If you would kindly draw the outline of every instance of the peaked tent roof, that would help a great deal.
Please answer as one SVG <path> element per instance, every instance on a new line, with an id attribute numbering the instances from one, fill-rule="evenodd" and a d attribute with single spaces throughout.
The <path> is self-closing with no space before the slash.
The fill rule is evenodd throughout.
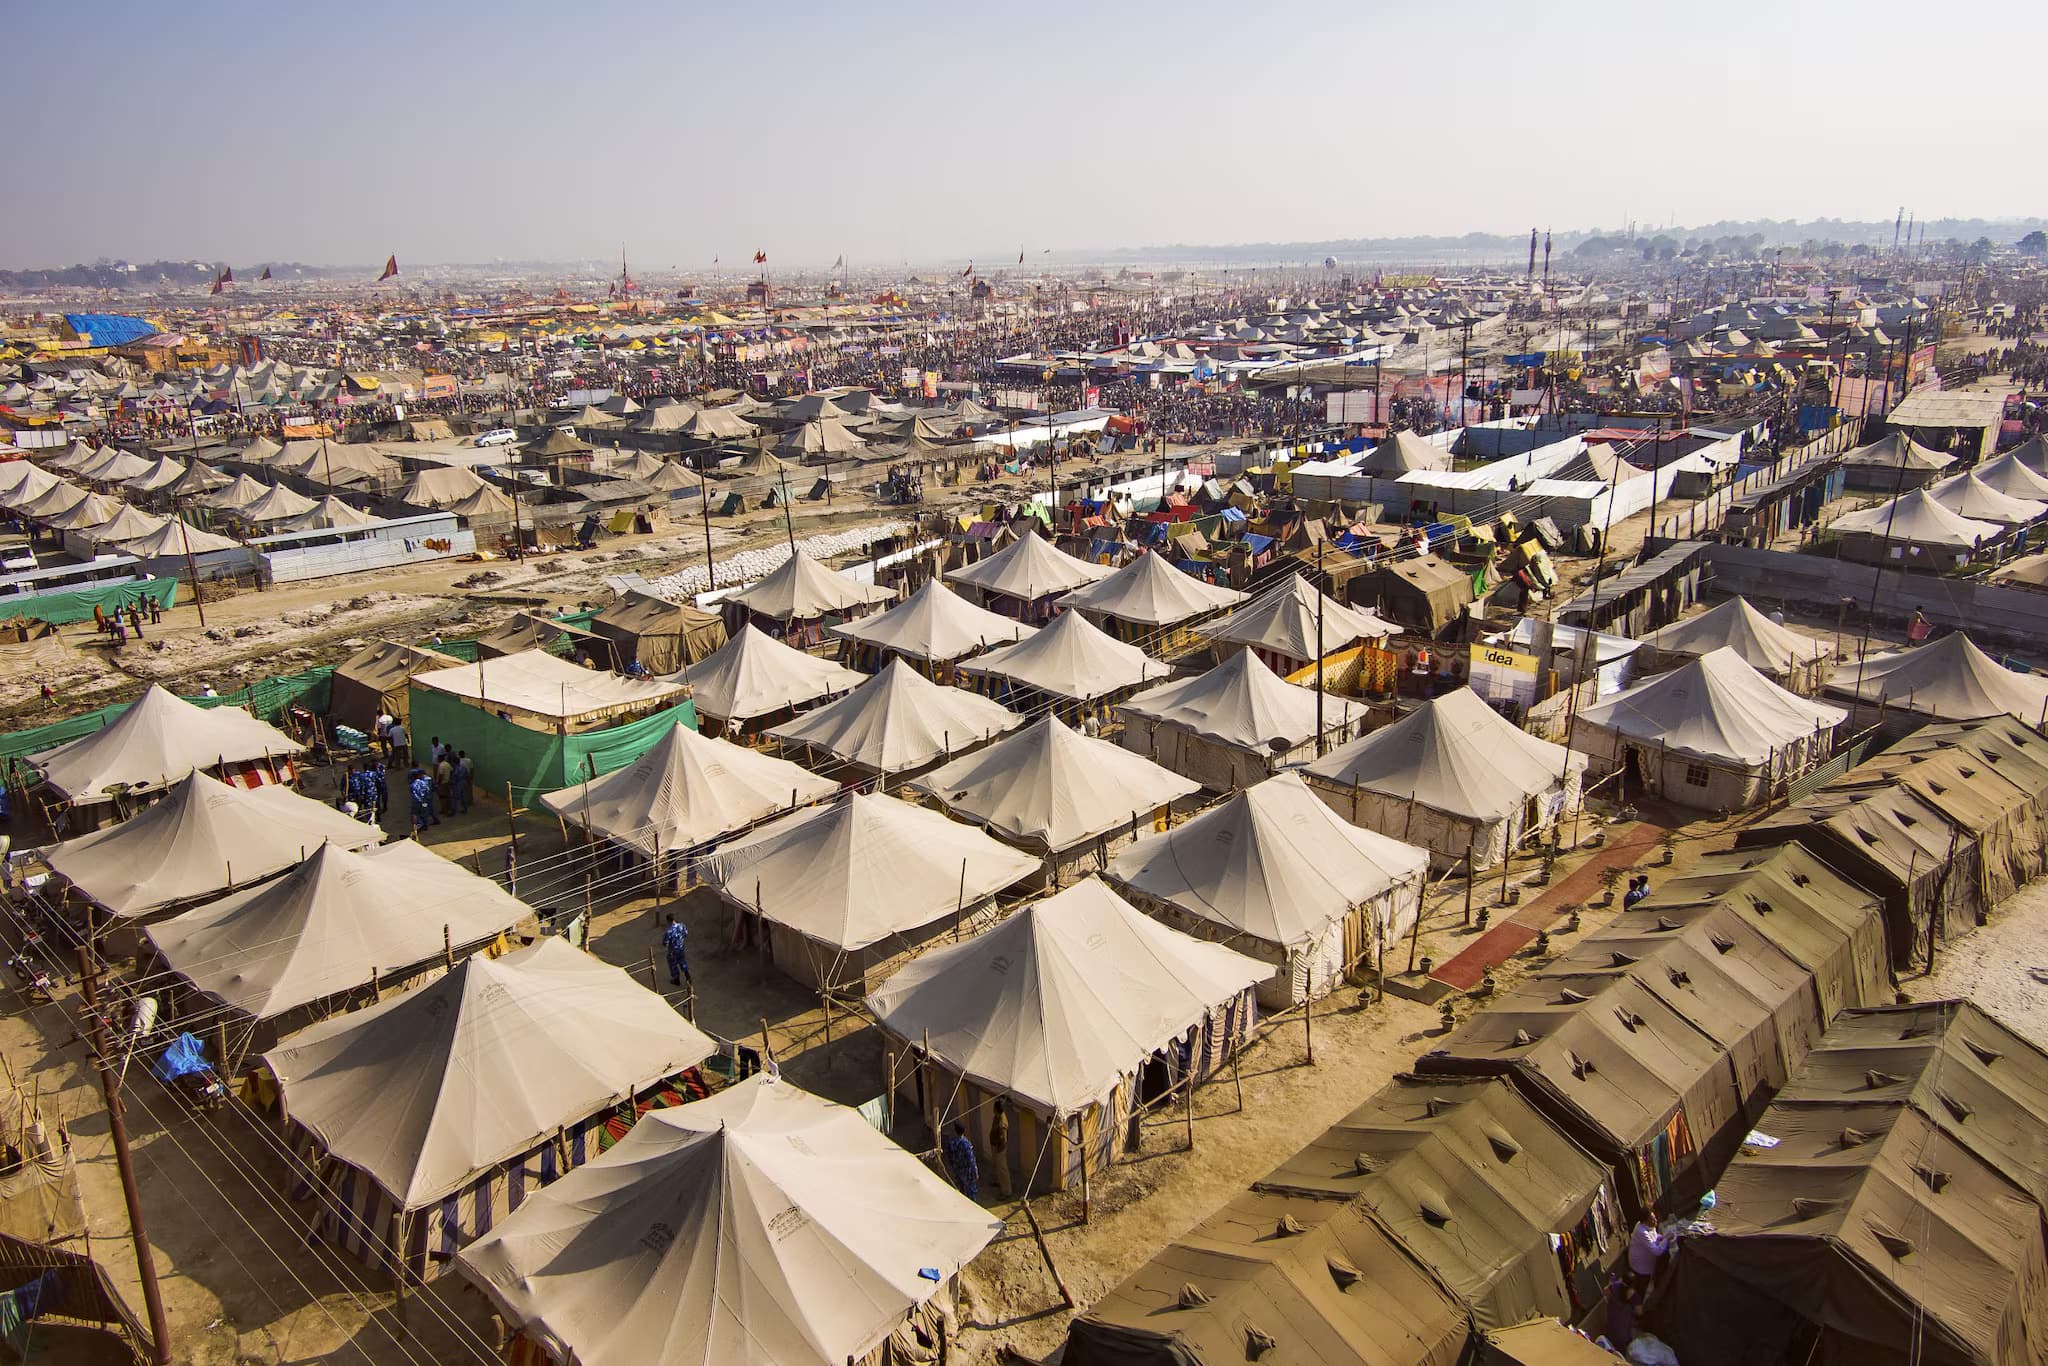
<path id="1" fill-rule="evenodd" d="M 1963 517 L 2015 526 L 2031 523 L 2048 514 L 2048 503 L 2038 499 L 2010 496 L 1988 485 L 1972 470 L 1937 482 L 1927 490 L 1936 502 Z"/>
<path id="2" fill-rule="evenodd" d="M 316 506 L 314 501 L 280 484 L 273 486 L 257 499 L 234 509 L 235 515 L 242 520 L 255 523 L 275 522 L 301 516 L 314 510 Z"/>
<path id="3" fill-rule="evenodd" d="M 231 482 L 227 476 L 213 467 L 195 458 L 189 461 L 185 473 L 173 483 L 165 487 L 162 491 L 175 497 L 206 492 L 224 487 Z"/>
<path id="4" fill-rule="evenodd" d="M 232 549 L 241 544 L 235 540 L 191 526 L 178 517 L 166 518 L 155 531 L 119 546 L 124 553 L 145 559 L 184 555 L 189 550 L 193 554 Z"/>
<path id="5" fill-rule="evenodd" d="M 1452 452 L 1447 448 L 1429 442 L 1412 432 L 1404 430 L 1392 433 L 1375 445 L 1365 456 L 1360 466 L 1363 472 L 1379 476 L 1395 476 L 1417 470 L 1449 470 L 1453 464 Z"/>
<path id="6" fill-rule="evenodd" d="M 65 481 L 24 459 L 0 465 L 0 471 L 6 471 L 6 478 L 0 478 L 0 504 L 12 509 L 22 509 Z"/>
<path id="7" fill-rule="evenodd" d="M 167 520 L 141 511 L 129 504 L 122 504 L 110 519 L 91 527 L 86 534 L 86 540 L 99 545 L 109 545 L 145 538 L 167 525 Z"/>
<path id="8" fill-rule="evenodd" d="M 1062 552 L 1031 528 L 1007 546 L 989 557 L 945 574 L 947 580 L 1001 596 L 1030 600 L 1066 592 L 1108 578 L 1114 571 L 1108 567 L 1081 560 Z"/>
<path id="9" fill-rule="evenodd" d="M 742 605 L 755 614 L 773 620 L 812 619 L 862 606 L 890 601 L 895 594 L 888 589 L 862 583 L 822 566 L 800 550 L 763 578 L 737 592 L 728 595 L 725 601 Z"/>
<path id="10" fill-rule="evenodd" d="M 987 1089 L 1013 1094 L 1057 1115 L 1071 1114 L 1096 1101 L 1154 1052 L 1229 999 L 1271 976 L 1271 965 L 1172 930 L 1138 911 L 1093 877 L 1031 904 L 971 940 L 927 953 L 909 962 L 866 999 L 873 1015 L 899 1038 L 929 1040 L 933 1054 Z"/>
<path id="11" fill-rule="evenodd" d="M 708 657 L 684 668 L 677 678 L 689 685 L 699 712 L 723 719 L 745 719 L 764 715 L 858 687 L 867 677 L 843 666 L 796 649 L 747 624 Z"/>
<path id="12" fill-rule="evenodd" d="M 151 492 L 169 487 L 185 476 L 188 470 L 186 462 L 168 454 L 162 454 L 147 469 L 126 481 L 126 487 L 139 492 Z"/>
<path id="13" fill-rule="evenodd" d="M 101 730 L 27 757 L 29 762 L 44 772 L 52 786 L 74 800 L 95 799 L 110 786 L 121 782 L 138 789 L 155 789 L 212 766 L 296 754 L 305 747 L 282 732 L 235 706 L 199 707 L 155 684 Z"/>
<path id="14" fill-rule="evenodd" d="M 1017 643 L 991 650 L 961 666 L 962 673 L 1000 678 L 1059 697 L 1084 701 L 1167 677 L 1171 667 L 1150 658 L 1136 646 L 1117 641 L 1078 612 L 1062 612 L 1037 633 Z"/>
<path id="15" fill-rule="evenodd" d="M 1317 726 L 1317 697 L 1313 688 L 1285 682 L 1251 650 L 1242 650 L 1199 676 L 1166 683 L 1139 693 L 1117 705 L 1120 713 L 1182 728 L 1206 740 L 1264 753 L 1296 747 L 1314 738 Z M 1324 696 L 1324 726 L 1335 731 L 1347 727 L 1358 708 L 1348 698 Z"/>
<path id="16" fill-rule="evenodd" d="M 365 525 L 381 520 L 354 507 L 332 494 L 326 494 L 316 501 L 308 511 L 284 520 L 279 524 L 282 530 L 301 531 Z"/>
<path id="17" fill-rule="evenodd" d="M 557 814 L 650 857 L 660 853 L 679 853 L 745 828 L 768 816 L 835 795 L 838 787 L 793 763 L 699 733 L 680 721 L 632 764 L 584 783 L 541 795 L 541 803 Z"/>
<path id="18" fill-rule="evenodd" d="M 1110 862 L 1109 878 L 1212 923 L 1272 943 L 1292 948 L 1315 940 L 1353 908 L 1427 874 L 1429 853 L 1343 820 L 1310 790 L 1299 774 L 1287 773 L 1258 783 L 1179 826 L 1138 840 Z"/>
<path id="19" fill-rule="evenodd" d="M 717 1046 L 663 1000 L 621 971 L 552 936 L 497 959 L 474 954 L 426 986 L 309 1027 L 264 1056 L 280 1083 L 284 1113 L 310 1131 L 332 1155 L 368 1173 L 401 1207 L 416 1208 L 456 1191 L 474 1177 L 638 1089 L 704 1060 Z"/>
<path id="20" fill-rule="evenodd" d="M 256 502 L 267 494 L 272 488 L 244 472 L 236 474 L 234 478 L 214 491 L 197 500 L 200 506 L 225 510 L 234 510 Z"/>
<path id="21" fill-rule="evenodd" d="M 528 1336 L 562 1359 L 592 1366 L 837 1366 L 862 1359 L 1000 1233 L 1001 1224 L 869 1125 L 859 1112 L 814 1096 L 768 1074 L 758 1074 L 704 1101 L 649 1113 L 610 1151 L 540 1192 L 458 1255 L 458 1267 Z"/>
<path id="22" fill-rule="evenodd" d="M 72 503 L 64 510 L 43 516 L 39 519 L 48 527 L 59 530 L 83 530 L 102 525 L 112 520 L 126 505 L 109 495 L 91 493 Z"/>
<path id="23" fill-rule="evenodd" d="M 2048 478 L 2019 458 L 2019 452 L 2016 448 L 1978 467 L 1972 472 L 1979 481 L 1997 492 L 2015 498 L 2048 502 Z"/>
<path id="24" fill-rule="evenodd" d="M 358 852 L 323 844 L 287 876 L 225 896 L 144 930 L 168 964 L 200 991 L 255 1019 L 269 1019 L 371 983 L 373 978 L 439 957 L 447 943 L 464 945 L 491 938 L 534 914 L 525 904 L 493 882 L 411 840 Z"/>
<path id="25" fill-rule="evenodd" d="M 1138 625 L 1164 627 L 1241 603 L 1250 595 L 1210 584 L 1174 567 L 1164 556 L 1147 551 L 1106 578 L 1066 594 L 1060 601 L 1062 609 L 1089 611 Z"/>
<path id="26" fill-rule="evenodd" d="M 901 659 L 891 659 L 879 672 L 850 693 L 769 730 L 769 735 L 786 744 L 801 744 L 877 772 L 894 773 L 912 769 L 979 744 L 1023 723 L 1024 718 L 1002 705 L 965 689 L 933 683 Z"/>
<path id="27" fill-rule="evenodd" d="M 685 435 L 702 440 L 719 441 L 738 440 L 755 435 L 759 429 L 742 415 L 727 408 L 713 407 L 693 412 L 679 429 Z"/>
<path id="28" fill-rule="evenodd" d="M 1902 432 L 1895 431 L 1846 453 L 1841 460 L 1845 465 L 1878 467 L 1895 470 L 1901 468 L 1911 471 L 1933 471 L 1946 468 L 1954 463 L 1955 457 L 1934 451 L 1912 440 Z"/>
<path id="29" fill-rule="evenodd" d="M 1398 721 L 1339 748 L 1306 767 L 1306 772 L 1339 785 L 1405 798 L 1440 811 L 1479 820 L 1496 820 L 1514 813 L 1528 796 L 1552 790 L 1562 781 L 1567 763 L 1583 768 L 1585 758 L 1521 730 L 1501 716 L 1467 687 L 1432 699 Z"/>
<path id="30" fill-rule="evenodd" d="M 759 906 L 767 919 L 844 950 L 856 949 L 929 924 L 1039 871 L 1040 862 L 999 843 L 980 831 L 892 796 L 855 792 L 819 809 L 796 813 L 721 849 L 711 861 L 711 875 L 738 902 Z"/>
<path id="31" fill-rule="evenodd" d="M 1677 656 L 1699 656 L 1724 648 L 1733 650 L 1738 656 L 1765 674 L 1785 674 L 1829 656 L 1829 644 L 1777 624 L 1739 595 L 1701 615 L 1675 623 L 1644 637 L 1644 642 L 1661 654 Z"/>
<path id="32" fill-rule="evenodd" d="M 1174 800 L 1199 790 L 1199 784 L 1112 742 L 1085 737 L 1049 714 L 1021 730 L 918 778 L 912 785 L 935 798 L 957 817 L 981 824 L 1009 839 L 1057 851 L 1118 828 Z"/>
<path id="33" fill-rule="evenodd" d="M 349 849 L 371 846 L 385 838 L 382 830 L 275 784 L 245 790 L 196 771 L 175 785 L 163 798 L 128 820 L 57 844 L 46 853 L 47 863 L 93 901 L 119 917 L 135 917 L 239 885 L 259 882 L 300 862 L 308 852 L 330 842 Z"/>
<path id="34" fill-rule="evenodd" d="M 1208 639 L 1266 649 L 1288 658 L 1312 660 L 1316 655 L 1318 611 L 1322 618 L 1321 637 L 1325 653 L 1340 650 L 1366 639 L 1384 639 L 1400 629 L 1369 611 L 1355 609 L 1319 593 L 1302 574 L 1294 574 L 1283 583 L 1260 591 L 1250 605 L 1241 608 L 1202 632 Z"/>
<path id="35" fill-rule="evenodd" d="M 1843 708 L 1803 698 L 1775 685 L 1730 648 L 1711 651 L 1581 711 L 1579 723 L 1605 729 L 1685 754 L 1755 767 L 1769 763 L 1776 749 L 1839 725 L 1848 715 Z"/>
<path id="36" fill-rule="evenodd" d="M 956 660 L 991 645 L 1022 640 L 1034 634 L 1036 628 L 989 611 L 958 596 L 933 577 L 902 602 L 881 613 L 832 628 L 836 635 L 910 658 L 931 661 Z"/>
<path id="37" fill-rule="evenodd" d="M 397 495 L 398 500 L 410 506 L 440 509 L 449 508 L 490 486 L 469 468 L 437 466 L 420 469 Z"/>
<path id="38" fill-rule="evenodd" d="M 25 484 L 17 494 L 9 496 L 8 507 L 33 519 L 46 519 L 72 510 L 90 496 L 89 491 L 78 485 L 62 479 L 53 479 L 34 494 L 29 493 L 30 485 Z"/>
<path id="39" fill-rule="evenodd" d="M 2004 534 L 2005 527 L 1997 523 L 1966 518 L 1939 503 L 1928 489 L 1919 489 L 1879 505 L 1840 516 L 1830 526 L 1835 531 L 1868 534 L 1890 541 L 1968 549 Z"/>
<path id="40" fill-rule="evenodd" d="M 1857 668 L 1842 668 L 1825 690 L 1838 695 L 1926 714 L 1946 720 L 1965 720 L 2007 713 L 2031 725 L 2039 725 L 2048 701 L 2048 678 L 2007 670 L 1974 644 L 1963 632 L 1954 632 L 1916 648 L 1867 656 Z"/>

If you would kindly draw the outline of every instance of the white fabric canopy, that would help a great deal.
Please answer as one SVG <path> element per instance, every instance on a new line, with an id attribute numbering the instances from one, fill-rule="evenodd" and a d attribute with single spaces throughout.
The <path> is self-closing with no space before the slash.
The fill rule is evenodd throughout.
<path id="1" fill-rule="evenodd" d="M 473 954 L 430 984 L 301 1030 L 264 1057 L 280 1083 L 284 1115 L 304 1126 L 335 1157 L 367 1173 L 403 1208 L 417 1208 L 442 1198 L 484 1172 L 640 1089 L 705 1060 L 717 1046 L 664 1001 L 628 975 L 553 936 L 498 959 Z"/>
<path id="2" fill-rule="evenodd" d="M 773 814 L 834 795 L 838 786 L 784 760 L 704 735 L 680 721 L 633 764 L 583 783 L 541 795 L 540 803 L 561 816 L 642 854 L 678 853 L 745 828 Z"/>
<path id="3" fill-rule="evenodd" d="M 1148 551 L 1106 578 L 1066 594 L 1059 602 L 1062 609 L 1090 612 L 1142 626 L 1164 627 L 1242 603 L 1248 594 L 1207 583 L 1174 567 L 1164 556 Z"/>
<path id="4" fill-rule="evenodd" d="M 710 655 L 671 677 L 688 685 L 700 713 L 723 719 L 746 720 L 857 688 L 867 677 L 838 663 L 798 650 L 747 624 Z"/>
<path id="5" fill-rule="evenodd" d="M 933 796 L 957 817 L 984 825 L 1008 839 L 1058 851 L 1120 827 L 1200 788 L 1198 783 L 1111 742 L 1082 736 L 1051 715 L 986 747 L 917 778 L 912 786 Z"/>
<path id="6" fill-rule="evenodd" d="M 826 807 L 789 816 L 723 848 L 710 862 L 710 875 L 736 902 L 759 907 L 765 918 L 837 948 L 853 950 L 929 924 L 1039 871 L 1040 863 L 970 827 L 891 796 L 851 793 Z"/>
<path id="7" fill-rule="evenodd" d="M 1920 489 L 1868 509 L 1844 514 L 1829 525 L 1834 532 L 1867 534 L 1895 542 L 1948 547 L 1965 550 L 2000 536 L 2005 528 L 1997 523 L 1966 518 L 1941 505 L 1927 489 Z"/>
<path id="8" fill-rule="evenodd" d="M 581 717 L 607 711 L 617 711 L 680 700 L 686 690 L 678 683 L 664 680 L 634 679 L 581 667 L 537 649 L 518 652 L 414 677 L 410 684 L 479 702 L 488 707 L 505 706 L 556 719 Z"/>
<path id="9" fill-rule="evenodd" d="M 65 482 L 55 475 L 24 460 L 0 465 L 0 470 L 8 471 L 11 477 L 0 485 L 0 505 L 14 510 L 23 508 Z"/>
<path id="10" fill-rule="evenodd" d="M 1065 611 L 1034 635 L 1013 645 L 991 650 L 960 667 L 964 674 L 998 678 L 1061 698 L 1084 701 L 1167 677 L 1171 668 L 1147 656 L 1136 646 L 1117 641 L 1078 612 Z"/>
<path id="11" fill-rule="evenodd" d="M 968 585 L 984 592 L 1027 601 L 1066 592 L 1108 577 L 1114 572 L 1107 566 L 1090 563 L 1064 553 L 1030 528 L 1008 546 L 981 561 L 948 572 L 945 577 L 955 583 Z"/>
<path id="12" fill-rule="evenodd" d="M 1938 482 L 1928 489 L 1935 502 L 1965 518 L 2016 526 L 2028 524 L 2048 514 L 2048 503 L 2037 499 L 2009 496 L 1984 483 L 1974 471 L 1967 472 Z"/>
<path id="13" fill-rule="evenodd" d="M 1110 878 L 1213 924 L 1288 948 L 1314 942 L 1347 913 L 1403 885 L 1419 885 L 1429 865 L 1428 852 L 1344 821 L 1313 793 L 1299 774 L 1289 773 L 1258 783 L 1174 829 L 1139 840 L 1111 861 Z"/>
<path id="14" fill-rule="evenodd" d="M 245 521 L 255 523 L 270 523 L 298 517 L 312 511 L 316 506 L 314 501 L 280 484 L 270 488 L 259 498 L 234 508 L 235 516 Z"/>
<path id="15" fill-rule="evenodd" d="M 863 1358 L 983 1249 L 1003 1226 L 867 1123 L 860 1114 L 761 1073 L 704 1101 L 649 1113 L 613 1149 L 536 1194 L 504 1222 L 458 1254 L 457 1267 L 497 1304 L 510 1322 L 562 1360 L 597 1366 L 837 1366 Z"/>
<path id="16" fill-rule="evenodd" d="M 1660 654 L 1678 656 L 1699 656 L 1721 649 L 1730 649 L 1755 668 L 1768 673 L 1786 674 L 1829 656 L 1829 644 L 1782 626 L 1755 609 L 1745 598 L 1737 597 L 1706 612 L 1657 631 L 1642 639 Z"/>
<path id="17" fill-rule="evenodd" d="M 784 744 L 800 744 L 880 773 L 902 772 L 974 747 L 1023 723 L 1023 717 L 997 703 L 965 689 L 933 683 L 901 659 L 892 659 L 880 672 L 847 695 L 771 729 L 768 734 Z"/>
<path id="18" fill-rule="evenodd" d="M 185 555 L 188 551 L 195 554 L 236 548 L 240 544 L 230 538 L 192 527 L 180 518 L 173 516 L 152 532 L 137 539 L 122 543 L 120 547 L 124 553 L 143 559 Z"/>
<path id="19" fill-rule="evenodd" d="M 1677 752 L 1754 768 L 1767 764 L 1775 751 L 1833 729 L 1847 717 L 1844 709 L 1798 696 L 1772 683 L 1731 649 L 1721 647 L 1580 711 L 1579 723 Z"/>
<path id="20" fill-rule="evenodd" d="M 300 753 L 303 745 L 235 706 L 199 707 L 152 683 L 143 696 L 102 729 L 27 758 L 45 774 L 52 786 L 74 801 L 98 800 L 109 786 L 121 783 L 140 790 L 166 786 L 195 770 Z"/>
<path id="21" fill-rule="evenodd" d="M 866 999 L 872 1015 L 899 1038 L 922 1042 L 928 1033 L 932 1052 L 949 1067 L 987 1089 L 1008 1093 L 1056 1115 L 1072 1114 L 1103 1097 L 1122 1077 L 1135 1073 L 1152 1053 L 1175 1040 L 1219 1006 L 1272 975 L 1271 965 L 1170 929 L 1136 910 L 1093 877 L 1051 897 L 1029 904 L 980 936 L 913 959 Z"/>
<path id="22" fill-rule="evenodd" d="M 857 582 L 820 564 L 799 551 L 767 576 L 724 599 L 765 618 L 780 621 L 812 619 L 866 605 L 888 602 L 895 596 L 891 590 Z"/>
<path id="23" fill-rule="evenodd" d="M 984 609 L 957 596 L 934 577 L 899 604 L 879 614 L 832 628 L 836 635 L 913 659 L 942 662 L 958 659 L 990 646 L 1021 640 L 1033 634 L 1036 628 Z"/>
<path id="24" fill-rule="evenodd" d="M 1120 713 L 1180 727 L 1204 739 L 1264 753 L 1295 748 L 1315 738 L 1317 701 L 1315 689 L 1285 682 L 1251 651 L 1244 649 L 1197 677 L 1170 682 L 1140 693 L 1117 705 Z M 1361 710 L 1342 697 L 1324 695 L 1322 720 L 1327 730 L 1342 732 Z"/>
<path id="25" fill-rule="evenodd" d="M 1955 632 L 1917 648 L 1868 656 L 1859 666 L 1844 666 L 1825 691 L 1876 704 L 1881 698 L 1888 706 L 1948 720 L 1965 720 L 2008 714 L 2032 726 L 2040 726 L 2048 700 L 2048 678 L 2007 670 L 1975 645 L 1964 633 Z"/>
<path id="26" fill-rule="evenodd" d="M 1978 467 L 1972 472 L 1980 482 L 1999 493 L 2015 498 L 2048 502 L 2048 479 L 2021 460 L 2016 449 Z"/>
<path id="27" fill-rule="evenodd" d="M 1302 575 L 1295 574 L 1279 585 L 1261 591 L 1254 601 L 1202 631 L 1210 640 L 1247 645 L 1291 659 L 1313 660 L 1317 657 L 1318 611 L 1322 617 L 1321 640 L 1325 656 L 1365 640 L 1383 640 L 1399 630 L 1370 611 L 1357 610 L 1319 593 Z"/>
<path id="28" fill-rule="evenodd" d="M 1932 471 L 1942 469 L 1954 463 L 1955 457 L 1929 449 L 1911 440 L 1905 433 L 1894 431 L 1876 441 L 1853 449 L 1843 456 L 1844 465 L 1876 467 L 1889 470 Z"/>
<path id="29" fill-rule="evenodd" d="M 1491 708 L 1467 687 L 1429 700 L 1402 719 L 1335 750 L 1307 767 L 1307 772 L 1332 783 L 1405 799 L 1457 816 L 1488 821 L 1510 817 L 1530 797 L 1559 788 L 1568 765 L 1583 770 L 1586 759 L 1521 730 Z"/>
<path id="30" fill-rule="evenodd" d="M 127 821 L 57 844 L 44 854 L 47 864 L 97 904 L 120 917 L 142 916 L 165 906 L 260 881 L 293 866 L 327 842 L 356 850 L 381 842 L 384 831 L 275 784 L 246 790 L 194 771 L 158 801 Z"/>

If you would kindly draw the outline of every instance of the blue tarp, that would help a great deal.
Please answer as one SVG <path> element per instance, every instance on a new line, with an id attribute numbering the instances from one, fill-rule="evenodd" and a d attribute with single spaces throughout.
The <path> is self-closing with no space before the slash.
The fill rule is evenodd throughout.
<path id="1" fill-rule="evenodd" d="M 205 1057 L 203 1041 L 191 1033 L 180 1033 L 167 1047 L 154 1066 L 155 1075 L 162 1081 L 169 1082 L 186 1075 L 210 1073 L 212 1069 Z"/>
<path id="2" fill-rule="evenodd" d="M 1263 553 L 1273 545 L 1275 538 L 1254 533 L 1246 533 L 1241 540 L 1251 555 L 1255 556 Z"/>
<path id="3" fill-rule="evenodd" d="M 1247 521 L 1247 516 L 1243 510 L 1233 505 L 1226 505 L 1218 509 L 1217 515 L 1225 522 L 1240 523 Z"/>
<path id="4" fill-rule="evenodd" d="M 65 318 L 68 326 L 76 333 L 89 340 L 91 345 L 103 347 L 125 345 L 156 334 L 157 329 L 144 319 L 128 315 L 89 313 L 66 313 Z"/>

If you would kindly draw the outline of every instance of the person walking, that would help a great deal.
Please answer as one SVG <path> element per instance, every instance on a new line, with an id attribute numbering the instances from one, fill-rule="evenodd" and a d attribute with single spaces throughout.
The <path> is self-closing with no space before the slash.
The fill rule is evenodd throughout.
<path id="1" fill-rule="evenodd" d="M 393 720 L 387 732 L 388 737 L 387 744 L 390 763 L 395 767 L 409 764 L 411 757 L 410 737 L 406 726 L 402 721 Z"/>
<path id="2" fill-rule="evenodd" d="M 452 793 L 457 814 L 466 814 L 473 801 L 473 785 L 474 767 L 466 752 L 457 750 L 455 754 Z"/>
<path id="3" fill-rule="evenodd" d="M 675 920 L 674 913 L 663 913 L 662 940 L 665 951 L 671 986 L 678 987 L 688 980 L 694 994 L 694 982 L 687 958 L 687 927 Z"/>
<path id="4" fill-rule="evenodd" d="M 438 817 L 434 810 L 434 794 L 432 781 L 421 768 L 415 767 L 410 770 L 407 788 L 414 836 L 422 838 L 431 824 L 438 823 Z"/>
<path id="5" fill-rule="evenodd" d="M 979 1181 L 978 1164 L 974 1148 L 962 1122 L 954 1121 L 950 1132 L 941 1143 L 941 1156 L 948 1174 L 962 1194 L 971 1200 L 978 1199 Z"/>

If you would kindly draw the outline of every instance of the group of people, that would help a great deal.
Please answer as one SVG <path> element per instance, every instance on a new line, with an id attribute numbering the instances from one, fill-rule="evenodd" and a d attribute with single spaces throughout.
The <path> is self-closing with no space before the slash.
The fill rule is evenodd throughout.
<path id="1" fill-rule="evenodd" d="M 442 816 L 465 814 L 473 803 L 474 764 L 466 752 L 433 737 L 423 763 L 413 763 L 409 733 L 404 723 L 386 712 L 375 719 L 376 740 L 382 754 L 348 765 L 340 807 L 366 823 L 381 824 L 390 806 L 390 774 L 403 770 L 412 831 L 417 837 L 441 821 Z"/>
<path id="2" fill-rule="evenodd" d="M 145 638 L 144 622 L 154 625 L 161 622 L 162 606 L 154 597 L 147 597 L 138 603 L 129 603 L 125 608 L 117 606 L 110 614 L 98 602 L 93 605 L 93 616 L 97 633 L 111 637 L 117 647 L 125 644 L 131 634 L 139 641 Z"/>

